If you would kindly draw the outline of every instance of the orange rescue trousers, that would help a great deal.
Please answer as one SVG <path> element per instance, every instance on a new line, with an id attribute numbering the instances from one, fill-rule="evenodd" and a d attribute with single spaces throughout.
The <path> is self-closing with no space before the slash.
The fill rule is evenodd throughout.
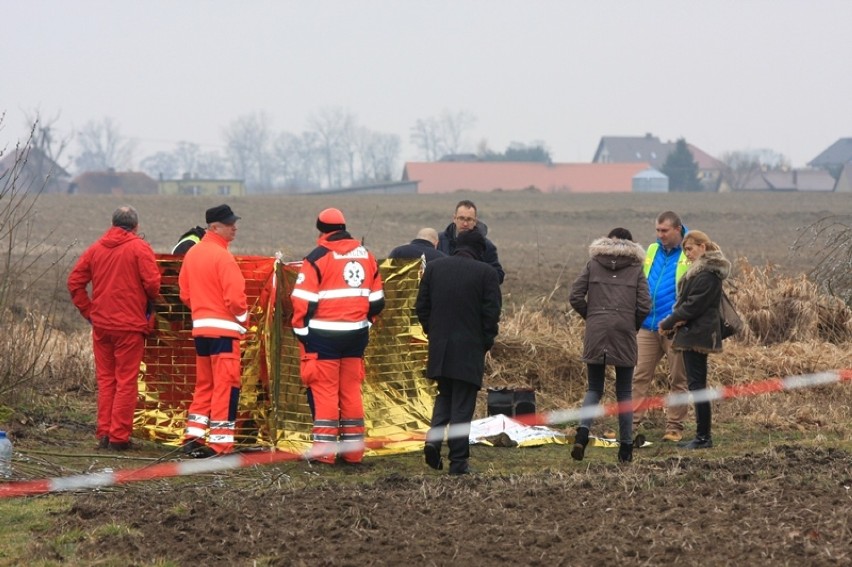
<path id="1" fill-rule="evenodd" d="M 306 385 L 311 390 L 315 406 L 315 415 L 313 429 L 313 445 L 308 459 L 333 464 L 338 453 L 342 460 L 351 463 L 358 463 L 362 461 L 364 452 L 364 414 L 361 388 L 365 375 L 363 359 L 356 357 L 337 359 L 312 359 L 302 362 Z"/>
<path id="2" fill-rule="evenodd" d="M 196 381 L 193 399 L 188 411 L 184 442 L 195 440 L 202 444 L 206 435 L 208 445 L 219 454 L 233 452 L 237 410 L 241 381 L 239 340 L 228 337 L 195 337 L 196 355 Z"/>

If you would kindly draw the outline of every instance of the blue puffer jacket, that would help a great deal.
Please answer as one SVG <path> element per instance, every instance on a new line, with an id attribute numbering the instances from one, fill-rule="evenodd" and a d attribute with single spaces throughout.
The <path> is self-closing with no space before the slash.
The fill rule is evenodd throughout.
<path id="1" fill-rule="evenodd" d="M 663 248 L 661 242 L 657 239 L 656 246 L 650 246 L 645 261 L 645 270 L 652 302 L 651 311 L 642 323 L 642 328 L 648 330 L 656 332 L 660 321 L 670 315 L 677 299 L 677 287 L 678 281 L 688 267 L 688 262 L 680 246 L 668 251 Z M 684 225 L 683 234 L 688 230 Z M 681 269 L 679 274 L 678 268 L 679 264 Z"/>

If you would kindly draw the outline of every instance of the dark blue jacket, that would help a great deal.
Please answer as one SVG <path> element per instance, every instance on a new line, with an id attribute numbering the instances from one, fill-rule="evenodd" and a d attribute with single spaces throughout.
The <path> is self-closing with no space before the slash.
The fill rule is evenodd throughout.
<path id="1" fill-rule="evenodd" d="M 447 255 L 443 251 L 437 250 L 433 244 L 429 241 L 424 239 L 414 239 L 408 244 L 402 245 L 395 248 L 389 254 L 388 258 L 419 258 L 424 254 L 427 262 Z"/>
<path id="2" fill-rule="evenodd" d="M 450 223 L 445 230 L 439 234 L 439 240 L 438 249 L 447 255 L 452 255 L 456 247 L 456 227 L 454 223 Z M 503 284 L 505 273 L 499 261 L 496 246 L 486 237 L 486 249 L 482 261 L 488 263 L 497 271 L 499 284 Z M 476 227 L 482 232 L 483 236 L 487 236 L 488 226 L 478 220 Z"/>

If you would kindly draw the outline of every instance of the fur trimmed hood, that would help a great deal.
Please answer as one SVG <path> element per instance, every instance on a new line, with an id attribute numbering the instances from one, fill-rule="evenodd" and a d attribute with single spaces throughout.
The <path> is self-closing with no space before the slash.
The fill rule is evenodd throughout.
<path id="1" fill-rule="evenodd" d="M 726 259 L 721 251 L 716 250 L 712 251 L 707 251 L 703 256 L 693 263 L 684 275 L 682 279 L 689 279 L 697 275 L 702 272 L 710 272 L 715 274 L 722 280 L 726 279 L 730 274 L 731 270 L 731 263 Z"/>
<path id="2" fill-rule="evenodd" d="M 645 251 L 639 244 L 628 240 L 616 239 L 606 237 L 602 237 L 593 241 L 589 248 L 589 254 L 590 258 L 608 269 L 615 270 L 636 263 L 640 263 L 644 261 Z"/>

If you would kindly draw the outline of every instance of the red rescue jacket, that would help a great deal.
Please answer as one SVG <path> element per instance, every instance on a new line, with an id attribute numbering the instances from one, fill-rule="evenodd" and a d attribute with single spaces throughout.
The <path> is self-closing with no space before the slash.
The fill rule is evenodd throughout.
<path id="1" fill-rule="evenodd" d="M 148 243 L 135 233 L 119 227 L 112 227 L 83 253 L 68 276 L 67 285 L 72 301 L 82 315 L 96 327 L 107 330 L 149 332 L 148 318 L 153 316 L 148 304 L 159 296 L 161 277 L 153 251 Z M 86 290 L 90 281 L 92 285 L 91 298 Z"/>
<path id="2" fill-rule="evenodd" d="M 248 320 L 248 309 L 245 288 L 245 279 L 234 257 L 228 248 L 228 241 L 211 231 L 208 231 L 199 243 L 189 249 L 184 258 L 179 276 L 180 298 L 190 308 L 193 321 L 193 336 L 206 337 L 228 337 L 239 338 L 247 331 L 243 325 Z"/>
<path id="3" fill-rule="evenodd" d="M 307 337 L 310 330 L 320 330 L 331 333 L 345 333 L 366 328 L 384 307 L 384 296 L 382 282 L 375 256 L 343 230 L 321 235 L 317 242 L 318 246 L 304 260 L 291 295 L 293 310 L 292 322 L 294 333 L 302 340 Z"/>

